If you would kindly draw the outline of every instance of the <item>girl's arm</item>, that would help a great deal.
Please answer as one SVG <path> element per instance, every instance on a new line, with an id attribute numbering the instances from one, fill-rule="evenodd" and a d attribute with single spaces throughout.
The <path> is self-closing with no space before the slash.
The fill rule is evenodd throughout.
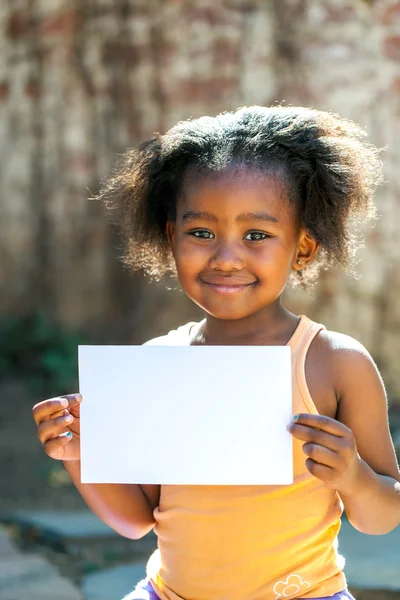
<path id="1" fill-rule="evenodd" d="M 365 534 L 378 535 L 390 532 L 400 524 L 400 477 L 395 478 L 375 473 L 369 466 L 366 461 L 361 461 L 361 467 L 358 479 L 353 488 L 343 490 L 340 494 L 349 520 L 356 529 Z"/>
<path id="2" fill-rule="evenodd" d="M 288 427 L 295 437 L 306 442 L 303 449 L 307 457 L 306 464 L 310 472 L 338 491 L 343 501 L 348 519 L 356 529 L 367 534 L 384 534 L 394 529 L 400 522 L 400 473 L 388 426 L 387 402 L 384 385 L 374 362 L 364 347 L 350 337 L 330 332 L 324 332 L 325 344 L 329 345 L 331 372 L 338 400 L 337 420 L 325 416 L 303 414 Z"/>
<path id="3" fill-rule="evenodd" d="M 120 534 L 128 538 L 137 539 L 145 535 L 154 525 L 153 510 L 159 503 L 160 486 L 138 485 L 82 484 L 80 473 L 80 405 L 83 397 L 76 393 L 45 400 L 36 404 L 33 408 L 33 417 L 37 426 L 37 434 L 48 456 L 56 460 L 62 460 L 76 487 L 90 508 L 105 522 Z"/>
<path id="4" fill-rule="evenodd" d="M 132 484 L 81 484 L 80 461 L 64 461 L 64 465 L 77 489 L 91 510 L 103 521 L 122 536 L 132 539 L 139 539 L 148 533 L 154 525 L 153 509 L 158 505 L 160 486 L 154 485 L 143 486 Z"/>
<path id="5" fill-rule="evenodd" d="M 345 507 L 347 516 L 354 527 L 364 533 L 377 534 L 387 533 L 400 524 L 400 473 L 392 440 L 389 432 L 387 397 L 382 379 L 373 360 L 365 348 L 350 338 L 347 338 L 347 348 L 336 355 L 337 372 L 341 372 L 340 382 L 341 386 L 337 418 L 353 432 L 359 456 L 358 475 L 351 484 L 339 491 Z"/>

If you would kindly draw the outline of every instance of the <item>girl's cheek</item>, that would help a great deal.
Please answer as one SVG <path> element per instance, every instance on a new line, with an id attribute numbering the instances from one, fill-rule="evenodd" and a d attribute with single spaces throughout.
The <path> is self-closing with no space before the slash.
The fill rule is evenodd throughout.
<path id="1" fill-rule="evenodd" d="M 181 234 L 176 241 L 176 248 L 177 252 L 183 256 L 188 255 L 192 255 L 190 254 L 196 253 L 197 249 L 196 245 L 192 237 L 186 234 Z"/>
<path id="2" fill-rule="evenodd" d="M 178 267 L 184 277 L 187 273 L 187 275 L 197 275 L 201 271 L 205 269 L 207 265 L 207 261 L 202 260 L 200 257 L 193 255 L 190 259 L 186 259 L 179 263 Z"/>
<path id="3" fill-rule="evenodd" d="M 195 242 L 189 238 L 183 240 L 177 249 L 177 254 L 179 254 L 182 261 L 190 261 L 197 258 L 201 260 L 210 255 L 210 250 L 209 246 L 205 245 L 201 245 Z"/>
<path id="4" fill-rule="evenodd" d="M 207 256 L 200 252 L 196 251 L 191 248 L 191 251 L 183 251 L 175 253 L 175 260 L 178 270 L 182 275 L 192 273 L 204 268 L 207 264 Z"/>

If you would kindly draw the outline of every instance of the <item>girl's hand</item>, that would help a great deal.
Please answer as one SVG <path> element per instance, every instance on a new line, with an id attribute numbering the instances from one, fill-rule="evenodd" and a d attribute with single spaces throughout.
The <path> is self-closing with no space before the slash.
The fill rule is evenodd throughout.
<path id="1" fill-rule="evenodd" d="M 82 399 L 81 394 L 71 394 L 46 400 L 37 404 L 33 408 L 33 417 L 37 426 L 37 434 L 43 446 L 46 453 L 52 458 L 57 460 L 72 461 L 80 461 L 80 403 Z"/>
<path id="2" fill-rule="evenodd" d="M 300 414 L 295 416 L 294 420 L 288 425 L 287 429 L 295 438 L 306 442 L 303 446 L 303 451 L 308 458 L 305 462 L 307 468 L 311 474 L 320 479 L 328 486 L 340 492 L 347 492 L 354 487 L 360 474 L 361 459 L 358 453 L 354 436 L 352 432 L 347 426 L 332 418 L 324 416 L 311 414 Z"/>

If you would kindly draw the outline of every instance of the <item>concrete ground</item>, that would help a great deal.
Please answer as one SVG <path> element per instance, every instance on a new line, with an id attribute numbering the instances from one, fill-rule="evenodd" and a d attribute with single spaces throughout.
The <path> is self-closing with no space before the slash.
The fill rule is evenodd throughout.
<path id="1" fill-rule="evenodd" d="M 61 576 L 57 568 L 52 565 L 37 554 L 22 554 L 11 542 L 4 528 L 0 528 L 0 600 L 20 600 L 24 598 L 31 600 L 75 600 L 82 600 L 83 596 L 77 588 L 67 579 Z"/>

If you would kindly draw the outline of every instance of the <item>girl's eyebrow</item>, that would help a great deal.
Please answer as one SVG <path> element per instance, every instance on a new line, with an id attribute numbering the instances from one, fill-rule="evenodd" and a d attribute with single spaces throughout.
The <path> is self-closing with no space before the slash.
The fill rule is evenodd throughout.
<path id="1" fill-rule="evenodd" d="M 246 212 L 241 214 L 237 216 L 236 221 L 240 222 L 247 221 L 266 221 L 272 223 L 279 223 L 278 219 L 266 212 L 258 212 L 254 213 L 250 212 Z M 196 220 L 204 220 L 214 222 L 219 222 L 216 216 L 206 211 L 188 211 L 183 215 L 182 220 L 184 222 L 190 222 Z"/>
<path id="2" fill-rule="evenodd" d="M 216 216 L 206 211 L 187 211 L 182 217 L 182 221 L 185 222 L 190 222 L 194 220 L 205 220 L 214 222 L 218 222 L 218 220 Z"/>
<path id="3" fill-rule="evenodd" d="M 245 213 L 243 213 L 236 218 L 236 220 L 240 222 L 243 221 L 249 221 L 253 220 L 258 221 L 265 221 L 275 223 L 279 223 L 278 219 L 266 212 L 257 212 L 255 213 L 249 212 Z"/>

